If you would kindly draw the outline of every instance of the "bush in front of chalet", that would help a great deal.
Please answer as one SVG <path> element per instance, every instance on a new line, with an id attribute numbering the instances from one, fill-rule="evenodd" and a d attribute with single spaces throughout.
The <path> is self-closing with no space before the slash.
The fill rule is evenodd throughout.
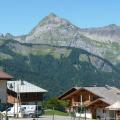
<path id="1" fill-rule="evenodd" d="M 55 97 L 53 98 L 52 98 L 48 100 L 43 102 L 43 107 L 46 109 L 54 109 L 52 108 L 56 109 L 54 110 L 65 111 L 65 109 L 68 105 L 68 102 L 62 101 L 64 100 L 59 100 L 59 99 Z"/>

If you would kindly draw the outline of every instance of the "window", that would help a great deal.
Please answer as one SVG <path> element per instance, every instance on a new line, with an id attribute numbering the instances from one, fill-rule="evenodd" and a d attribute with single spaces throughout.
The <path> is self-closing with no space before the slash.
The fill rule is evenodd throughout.
<path id="1" fill-rule="evenodd" d="M 117 111 L 118 116 L 120 116 L 120 111 Z"/>
<path id="2" fill-rule="evenodd" d="M 21 96 L 25 99 L 27 99 L 28 98 L 28 94 L 26 93 L 25 93 Z"/>
<path id="3" fill-rule="evenodd" d="M 78 109 L 78 113 L 85 113 L 85 108 L 83 107 L 79 107 Z"/>
<path id="4" fill-rule="evenodd" d="M 103 113 L 107 113 L 106 112 L 103 108 Z"/>
<path id="5" fill-rule="evenodd" d="M 34 94 L 36 95 L 37 98 L 39 95 L 39 93 Z"/>
<path id="6" fill-rule="evenodd" d="M 7 111 L 10 111 L 11 109 L 12 108 L 8 108 Z"/>

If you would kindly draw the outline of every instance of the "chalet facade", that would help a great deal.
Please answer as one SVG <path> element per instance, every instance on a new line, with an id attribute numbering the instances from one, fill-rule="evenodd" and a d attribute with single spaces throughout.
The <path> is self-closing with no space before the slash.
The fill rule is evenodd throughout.
<path id="1" fill-rule="evenodd" d="M 0 103 L 6 103 L 7 101 L 7 81 L 11 80 L 13 77 L 10 75 L 9 75 L 6 73 L 2 71 L 0 71 Z"/>
<path id="2" fill-rule="evenodd" d="M 75 87 L 69 90 L 59 97 L 59 99 L 64 100 L 69 102 L 69 106 L 68 110 L 73 112 L 74 110 L 75 112 L 79 109 L 77 108 L 82 108 L 83 106 L 86 110 L 86 114 L 90 117 L 88 118 L 98 118 L 96 117 L 103 118 L 114 118 L 115 114 L 114 115 L 114 111 L 107 111 L 106 108 L 107 107 L 113 104 L 118 101 L 120 101 L 120 90 L 114 87 L 106 86 L 104 87 Z"/>
<path id="3" fill-rule="evenodd" d="M 8 98 L 8 103 L 15 104 L 15 103 L 24 104 L 35 104 L 35 103 L 43 100 L 43 94 L 47 92 L 48 91 L 37 86 L 26 81 L 22 81 L 20 80 L 18 81 L 9 81 L 7 82 L 7 86 L 8 90 L 7 88 Z"/>

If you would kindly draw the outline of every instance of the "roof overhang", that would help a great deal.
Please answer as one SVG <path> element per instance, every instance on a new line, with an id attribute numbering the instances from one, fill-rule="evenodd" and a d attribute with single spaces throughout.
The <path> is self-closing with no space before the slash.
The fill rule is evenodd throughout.
<path id="1" fill-rule="evenodd" d="M 68 98 L 71 97 L 71 96 L 76 94 L 83 90 L 87 91 L 96 96 L 100 97 L 102 96 L 99 96 L 96 94 L 88 90 L 83 87 L 81 88 L 77 90 L 77 89 L 74 91 L 70 93 L 65 95 L 64 93 L 65 96 L 62 98 L 63 100 Z"/>
<path id="2" fill-rule="evenodd" d="M 98 99 L 92 102 L 85 107 L 88 107 L 93 106 L 95 104 L 99 102 L 102 102 L 108 106 L 111 105 L 109 103 L 105 102 L 102 98 L 98 98 Z"/>
<path id="3" fill-rule="evenodd" d="M 74 87 L 72 88 L 67 91 L 62 95 L 57 98 L 60 99 L 65 99 L 63 98 L 70 94 L 79 89 L 77 88 L 79 87 Z"/>
<path id="4" fill-rule="evenodd" d="M 6 80 L 7 81 L 13 79 L 13 77 L 5 72 L 1 71 L 0 72 L 0 80 Z"/>
<path id="5" fill-rule="evenodd" d="M 113 110 L 118 111 L 119 110 L 120 112 L 120 101 L 118 101 L 113 104 L 105 108 L 108 110 Z"/>
<path id="6" fill-rule="evenodd" d="M 44 93 L 48 92 L 48 91 L 40 87 L 26 81 L 24 81 L 20 82 L 22 81 L 20 80 L 16 81 L 8 81 L 7 84 L 7 88 L 12 91 L 16 93 L 19 93 L 17 92 L 22 93 Z M 10 87 L 12 84 L 12 88 Z M 23 82 L 23 84 L 21 83 Z"/>

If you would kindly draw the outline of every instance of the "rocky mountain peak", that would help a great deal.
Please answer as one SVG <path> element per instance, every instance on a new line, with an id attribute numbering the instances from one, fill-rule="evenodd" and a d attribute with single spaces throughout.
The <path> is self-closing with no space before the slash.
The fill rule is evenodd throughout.
<path id="1" fill-rule="evenodd" d="M 50 14 L 41 20 L 32 30 L 26 37 L 25 42 L 35 43 L 39 43 L 43 44 L 42 43 L 46 44 L 50 43 L 48 42 L 49 40 L 51 44 L 52 43 L 54 43 L 50 41 L 52 40 L 53 42 L 53 39 L 56 43 L 57 41 L 58 43 L 58 38 L 62 37 L 62 40 L 62 41 L 66 39 L 71 40 L 68 38 L 72 38 L 76 32 L 77 32 L 78 28 L 68 21 L 64 19 L 59 17 L 53 13 L 50 13 Z M 61 41 L 61 40 L 59 41 L 60 43 Z"/>
<path id="2" fill-rule="evenodd" d="M 57 19 L 55 18 L 60 19 L 58 16 L 53 13 L 48 14 L 50 15 L 44 17 L 42 20 L 42 21 L 39 22 L 39 24 L 43 23 L 47 23 L 47 24 L 51 21 L 52 22 L 56 20 Z"/>
<path id="3" fill-rule="evenodd" d="M 50 13 L 49 15 L 43 18 L 35 28 L 37 27 L 46 26 L 59 25 L 61 24 L 66 25 L 70 24 L 70 22 L 62 18 L 61 18 L 55 14 L 54 13 Z"/>
<path id="4" fill-rule="evenodd" d="M 120 30 L 120 26 L 119 26 L 115 24 L 111 24 L 107 26 L 104 28 L 111 29 L 118 29 L 119 28 Z"/>
<path id="5" fill-rule="evenodd" d="M 11 39 L 15 37 L 11 34 L 9 33 L 6 33 L 5 36 L 6 39 Z"/>
<path id="6" fill-rule="evenodd" d="M 3 38 L 4 36 L 1 32 L 0 34 L 0 38 Z"/>
<path id="7" fill-rule="evenodd" d="M 6 39 L 6 40 L 10 39 L 14 39 L 14 36 L 12 34 L 8 33 L 4 34 L 0 33 L 0 39 Z"/>
<path id="8" fill-rule="evenodd" d="M 72 47 L 85 49 L 87 51 L 100 56 L 104 58 L 104 56 L 108 58 L 109 54 L 108 55 L 109 51 L 108 49 L 112 49 L 111 52 L 113 55 L 113 49 L 116 57 L 119 52 L 118 51 L 118 50 L 120 42 L 120 26 L 113 24 L 107 26 L 94 28 L 82 29 L 81 27 L 81 29 L 77 27 L 65 19 L 59 17 L 53 13 L 50 13 L 49 15 L 42 19 L 32 31 L 28 34 L 24 36 L 16 37 L 15 39 L 21 42 L 25 43 L 38 44 L 42 44 L 54 46 L 67 46 Z M 119 56 L 116 60 L 119 60 L 120 58 Z M 110 47 L 107 46 L 110 45 Z M 114 43 L 116 44 L 111 44 Z M 113 59 L 115 58 L 114 56 Z M 116 50 L 117 48 L 117 52 Z M 106 51 L 108 52 L 105 52 Z"/>
<path id="9" fill-rule="evenodd" d="M 57 16 L 55 13 L 51 13 L 47 16 L 50 17 L 57 17 Z"/>

